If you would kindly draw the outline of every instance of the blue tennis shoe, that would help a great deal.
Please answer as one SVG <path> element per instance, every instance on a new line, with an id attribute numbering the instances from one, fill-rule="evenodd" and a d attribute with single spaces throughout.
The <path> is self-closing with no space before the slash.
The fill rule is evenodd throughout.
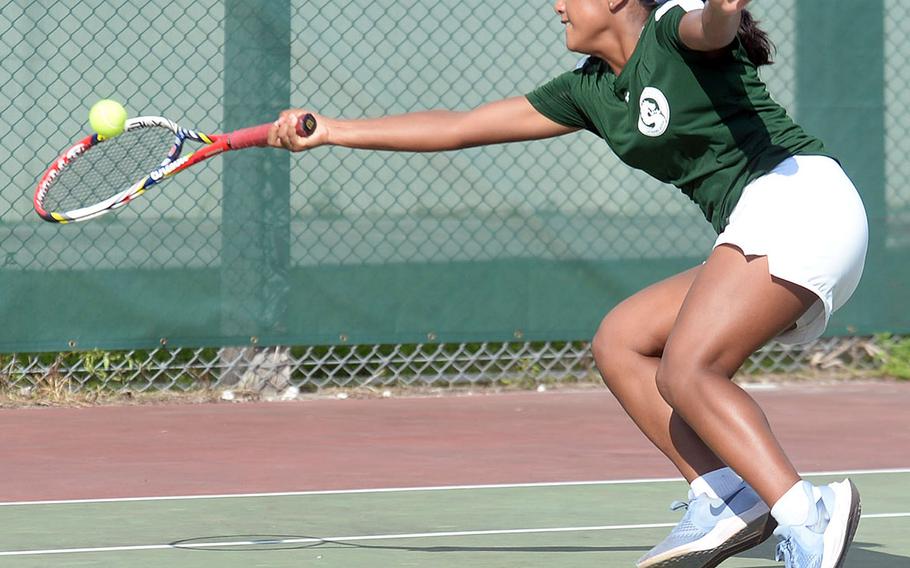
<path id="1" fill-rule="evenodd" d="M 731 556 L 760 544 L 769 538 L 776 526 L 768 507 L 749 485 L 744 482 L 731 496 L 725 499 L 716 499 L 703 494 L 696 497 L 690 492 L 688 502 L 675 502 L 670 508 L 674 510 L 687 509 L 682 519 L 665 539 L 637 561 L 638 568 L 713 568 Z"/>
<path id="2" fill-rule="evenodd" d="M 841 482 L 813 488 L 813 495 L 815 499 L 816 514 L 811 525 L 797 526 L 779 526 L 774 532 L 780 539 L 775 559 L 784 561 L 785 568 L 842 568 L 861 516 L 861 505 L 858 491 L 849 479 Z"/>

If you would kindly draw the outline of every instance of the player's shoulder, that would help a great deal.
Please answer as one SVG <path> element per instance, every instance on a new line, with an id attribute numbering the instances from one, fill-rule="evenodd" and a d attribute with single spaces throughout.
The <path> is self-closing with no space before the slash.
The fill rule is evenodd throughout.
<path id="1" fill-rule="evenodd" d="M 663 48 L 672 52 L 686 52 L 679 35 L 679 29 L 682 18 L 688 12 L 704 9 L 704 2 L 700 0 L 668 0 L 659 6 L 652 15 L 653 20 L 648 23 L 648 35 L 656 38 L 658 44 Z"/>

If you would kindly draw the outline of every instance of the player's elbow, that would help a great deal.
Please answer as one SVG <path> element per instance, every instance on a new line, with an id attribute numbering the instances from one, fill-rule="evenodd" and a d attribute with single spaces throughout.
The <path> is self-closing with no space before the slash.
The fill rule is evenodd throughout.
<path id="1" fill-rule="evenodd" d="M 456 150 L 479 146 L 490 143 L 487 141 L 483 131 L 472 117 L 470 111 L 458 112 L 456 119 L 445 130 L 438 133 L 438 135 L 444 142 L 448 149 Z"/>

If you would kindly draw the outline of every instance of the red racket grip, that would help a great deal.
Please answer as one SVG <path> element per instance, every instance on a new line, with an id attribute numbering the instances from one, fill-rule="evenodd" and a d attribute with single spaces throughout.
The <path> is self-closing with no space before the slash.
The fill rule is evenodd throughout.
<path id="1" fill-rule="evenodd" d="M 269 130 L 273 124 L 268 123 L 252 127 L 241 129 L 234 132 L 229 135 L 229 146 L 234 149 L 239 149 L 251 147 L 263 147 L 268 145 L 267 139 Z M 315 131 L 317 125 L 315 117 L 312 114 L 308 113 L 299 119 L 296 129 L 297 136 L 308 137 Z"/>
<path id="2" fill-rule="evenodd" d="M 269 130 L 272 126 L 272 123 L 267 123 L 234 131 L 228 135 L 228 144 L 233 149 L 239 149 L 251 147 L 263 147 L 268 145 L 267 139 Z"/>

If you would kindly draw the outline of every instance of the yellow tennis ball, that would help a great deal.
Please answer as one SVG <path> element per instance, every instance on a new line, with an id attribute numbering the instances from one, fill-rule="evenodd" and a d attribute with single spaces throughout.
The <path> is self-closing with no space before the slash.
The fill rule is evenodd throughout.
<path id="1" fill-rule="evenodd" d="M 103 99 L 94 104 L 91 108 L 89 114 L 89 123 L 93 130 L 104 138 L 112 138 L 122 133 L 128 116 L 124 107 L 118 102 L 108 99 Z"/>

